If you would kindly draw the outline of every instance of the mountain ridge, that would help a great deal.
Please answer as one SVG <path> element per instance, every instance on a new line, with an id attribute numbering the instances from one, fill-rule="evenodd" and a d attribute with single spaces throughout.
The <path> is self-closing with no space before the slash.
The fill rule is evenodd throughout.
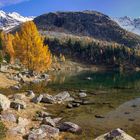
<path id="1" fill-rule="evenodd" d="M 93 38 L 101 40 L 114 42 L 131 47 L 139 47 L 138 44 L 140 44 L 140 36 L 137 35 L 129 32 L 120 27 L 113 19 L 108 16 L 103 14 L 99 12 L 93 11 L 83 11 L 71 12 L 73 11 L 67 12 L 59 12 L 61 11 L 52 13 L 54 12 L 44 14 L 35 18 L 34 21 L 37 26 L 39 30 L 43 31 L 62 32 L 69 34 L 72 34 L 82 36 L 86 36 L 93 37 Z"/>
<path id="2" fill-rule="evenodd" d="M 15 12 L 9 13 L 3 12 L 5 11 L 0 10 L 0 30 L 8 31 L 19 25 L 24 22 L 28 21 L 33 20 L 34 17 L 24 17 L 20 15 L 20 14 Z"/>
<path id="3" fill-rule="evenodd" d="M 136 34 L 140 35 L 140 17 L 138 18 L 134 18 L 126 16 L 122 17 L 111 18 L 116 22 L 120 25 L 120 26 L 128 31 L 132 32 Z"/>

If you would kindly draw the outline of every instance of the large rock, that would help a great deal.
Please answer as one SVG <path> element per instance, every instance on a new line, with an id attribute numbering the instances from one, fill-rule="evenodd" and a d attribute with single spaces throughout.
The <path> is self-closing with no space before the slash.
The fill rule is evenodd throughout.
<path id="1" fill-rule="evenodd" d="M 48 137 L 51 138 L 57 138 L 59 135 L 59 129 L 57 128 L 52 127 L 48 125 L 41 125 L 41 129 L 45 132 L 46 132 Z"/>
<path id="2" fill-rule="evenodd" d="M 28 136 L 28 140 L 45 140 L 45 139 L 47 136 L 46 132 L 44 132 L 40 127 L 39 129 L 35 129 L 30 132 Z"/>
<path id="3" fill-rule="evenodd" d="M 22 134 L 23 136 L 26 132 L 26 129 L 23 127 L 19 125 L 18 126 L 11 128 L 10 131 L 11 133 L 17 135 L 18 134 Z"/>
<path id="4" fill-rule="evenodd" d="M 37 129 L 33 129 L 29 134 L 28 136 L 28 140 L 49 140 L 58 138 L 59 134 L 59 129 L 52 127 L 48 125 L 41 125 L 41 127 Z"/>
<path id="5" fill-rule="evenodd" d="M 75 124 L 71 122 L 65 122 L 61 124 L 60 125 L 59 127 L 60 131 L 66 131 L 74 133 L 78 133 L 78 134 L 82 132 L 82 131 L 81 127 L 76 124 Z"/>
<path id="6" fill-rule="evenodd" d="M 94 140 L 136 140 L 136 139 L 130 136 L 122 130 L 121 129 L 117 129 L 115 130 L 114 130 L 110 132 L 100 136 Z"/>
<path id="7" fill-rule="evenodd" d="M 16 109 L 20 109 L 18 108 L 22 109 L 25 109 L 27 105 L 26 104 L 24 101 L 16 99 L 17 100 L 12 101 L 10 107 Z"/>
<path id="8" fill-rule="evenodd" d="M 9 112 L 5 112 L 3 113 L 2 113 L 1 117 L 1 121 L 7 121 L 16 123 L 17 120 L 15 115 Z"/>
<path id="9" fill-rule="evenodd" d="M 0 110 L 4 110 L 2 111 L 9 109 L 10 107 L 10 100 L 4 95 L 0 94 Z"/>

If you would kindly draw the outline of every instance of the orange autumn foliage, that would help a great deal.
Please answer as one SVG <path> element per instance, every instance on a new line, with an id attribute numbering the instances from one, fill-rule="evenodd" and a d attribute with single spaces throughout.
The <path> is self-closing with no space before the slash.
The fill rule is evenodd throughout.
<path id="1" fill-rule="evenodd" d="M 47 45 L 44 45 L 43 37 L 40 35 L 38 31 L 36 26 L 33 21 L 28 21 L 30 22 L 23 23 L 22 27 L 21 25 L 21 30 L 17 33 L 15 35 L 13 42 L 13 44 L 15 52 L 15 57 L 20 60 L 20 61 L 24 66 L 30 70 L 41 72 L 42 72 L 48 69 L 49 68 L 52 61 L 51 53 L 50 52 Z"/>
<path id="2" fill-rule="evenodd" d="M 3 53 L 4 55 L 8 54 L 10 57 L 10 63 L 14 63 L 14 57 L 15 55 L 12 40 L 13 42 L 14 36 L 13 35 L 8 33 L 9 34 L 7 34 L 3 32 L 1 34 L 2 43 Z"/>

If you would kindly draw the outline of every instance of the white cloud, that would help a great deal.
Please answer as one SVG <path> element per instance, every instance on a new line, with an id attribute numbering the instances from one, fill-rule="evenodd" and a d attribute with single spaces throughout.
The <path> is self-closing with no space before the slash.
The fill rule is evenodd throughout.
<path id="1" fill-rule="evenodd" d="M 2 7 L 10 5 L 19 3 L 25 1 L 29 1 L 27 0 L 0 0 L 0 7 Z"/>

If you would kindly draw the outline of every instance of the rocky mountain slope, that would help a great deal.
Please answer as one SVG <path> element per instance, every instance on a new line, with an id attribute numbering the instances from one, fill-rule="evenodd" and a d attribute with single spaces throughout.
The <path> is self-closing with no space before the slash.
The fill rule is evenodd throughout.
<path id="1" fill-rule="evenodd" d="M 140 18 L 132 18 L 125 16 L 126 17 L 115 18 L 111 18 L 118 23 L 121 27 L 127 30 L 136 34 L 140 35 Z"/>
<path id="2" fill-rule="evenodd" d="M 84 11 L 80 12 L 61 12 L 51 13 L 45 14 L 35 18 L 34 21 L 40 30 L 45 31 L 64 33 L 68 34 L 72 34 L 80 36 L 88 36 L 96 39 L 101 40 L 112 42 L 115 42 L 120 44 L 125 45 L 129 47 L 138 47 L 138 46 L 140 42 L 140 37 L 123 29 L 115 22 L 109 17 L 108 16 L 98 12 L 94 11 Z"/>
<path id="3" fill-rule="evenodd" d="M 7 31 L 10 30 L 18 25 L 19 25 L 24 22 L 31 20 L 33 20 L 33 17 L 24 17 L 19 14 L 15 12 L 11 13 L 5 13 L 4 11 L 0 11 L 0 29 L 3 30 Z"/>

